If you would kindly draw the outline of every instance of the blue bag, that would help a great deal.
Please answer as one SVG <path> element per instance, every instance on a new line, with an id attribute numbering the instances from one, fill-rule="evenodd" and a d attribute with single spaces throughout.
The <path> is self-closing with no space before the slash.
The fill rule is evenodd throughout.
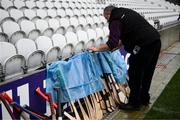
<path id="1" fill-rule="evenodd" d="M 123 58 L 121 56 L 121 52 L 120 54 L 119 50 L 117 50 L 113 52 L 108 51 L 100 53 L 100 60 L 102 67 L 103 70 L 104 68 L 103 72 L 108 73 L 112 73 L 117 83 L 121 83 L 121 84 L 125 83 L 127 71 L 127 67 L 125 62 Z"/>
<path id="2" fill-rule="evenodd" d="M 47 71 L 46 90 L 49 92 L 53 93 L 53 98 L 55 99 L 56 94 L 54 94 L 53 88 L 56 87 L 60 87 L 61 91 L 61 93 L 60 98 L 61 102 L 69 102 L 69 101 L 78 99 L 91 94 L 98 91 L 102 90 L 104 87 L 100 79 L 101 70 L 97 64 L 95 64 L 97 61 L 96 55 L 94 54 L 90 54 L 87 52 L 83 52 L 83 53 L 76 55 L 71 58 L 67 61 L 61 61 L 55 62 L 49 65 L 47 65 Z"/>

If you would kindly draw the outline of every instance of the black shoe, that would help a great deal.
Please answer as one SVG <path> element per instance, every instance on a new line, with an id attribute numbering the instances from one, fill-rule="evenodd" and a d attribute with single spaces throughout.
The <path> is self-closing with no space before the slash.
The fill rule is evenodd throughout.
<path id="1" fill-rule="evenodd" d="M 140 109 L 140 105 L 136 105 L 126 104 L 119 104 L 119 109 L 133 111 L 139 111 Z"/>
<path id="2" fill-rule="evenodd" d="M 144 102 L 146 101 L 142 101 L 141 104 L 141 105 L 148 106 L 150 105 L 148 104 L 152 104 L 148 101 Z"/>

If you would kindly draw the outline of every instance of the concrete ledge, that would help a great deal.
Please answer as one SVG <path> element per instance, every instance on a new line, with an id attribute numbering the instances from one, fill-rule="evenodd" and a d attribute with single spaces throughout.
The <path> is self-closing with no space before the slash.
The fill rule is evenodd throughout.
<path id="1" fill-rule="evenodd" d="M 159 32 L 161 36 L 161 41 L 162 45 L 161 50 L 165 50 L 167 48 L 175 42 L 179 40 L 180 40 L 180 24 L 178 24 L 175 26 L 169 27 L 160 31 Z"/>

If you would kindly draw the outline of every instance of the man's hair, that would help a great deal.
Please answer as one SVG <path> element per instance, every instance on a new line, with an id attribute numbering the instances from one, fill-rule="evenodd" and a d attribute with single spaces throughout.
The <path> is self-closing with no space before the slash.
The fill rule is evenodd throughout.
<path id="1" fill-rule="evenodd" d="M 115 7 L 116 6 L 110 5 L 106 7 L 105 6 L 104 13 L 111 13 L 112 11 Z"/>

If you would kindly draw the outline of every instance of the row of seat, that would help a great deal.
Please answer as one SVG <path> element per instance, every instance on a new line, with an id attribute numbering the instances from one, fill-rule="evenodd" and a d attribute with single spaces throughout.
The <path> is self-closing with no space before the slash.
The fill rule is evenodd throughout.
<path id="1" fill-rule="evenodd" d="M 52 18 L 57 17 L 61 18 L 66 16 L 70 16 L 70 17 L 75 15 L 79 16 L 83 15 L 87 16 L 85 15 L 90 15 L 92 16 L 97 15 L 99 16 L 103 14 L 103 9 L 93 9 L 87 8 L 89 9 L 79 9 L 77 8 L 73 9 L 69 8 L 65 9 L 66 8 L 60 8 L 56 10 L 57 9 L 47 9 L 49 10 L 39 9 L 35 10 L 29 9 L 25 9 L 22 11 L 18 9 L 13 9 L 15 8 L 9 10 L 9 11 L 1 9 L 0 10 L 1 15 L 0 18 L 1 24 L 5 18 L 10 17 L 17 21 L 21 20 L 23 18 L 30 19 L 30 20 L 36 17 L 39 17 L 43 19 L 44 18 Z"/>
<path id="2" fill-rule="evenodd" d="M 149 23 L 157 29 L 168 26 L 173 24 L 178 23 L 179 12 L 180 12 L 179 6 L 173 5 L 168 2 L 163 1 L 165 0 L 160 1 L 163 3 L 161 5 L 160 2 L 155 3 L 157 2 L 150 0 L 142 1 L 144 0 L 139 1 L 139 2 L 135 0 L 131 1 L 127 0 L 119 1 L 112 0 L 108 0 L 108 3 L 111 4 L 115 5 L 119 7 L 123 7 L 132 9 L 136 11 L 142 15 Z M 160 27 L 157 27 L 157 21 L 159 21 L 159 23 L 158 23 Z M 167 6 L 169 5 L 174 6 L 174 8 Z M 124 5 L 126 6 L 121 6 Z"/>
<path id="3" fill-rule="evenodd" d="M 14 7 L 18 9 L 27 8 L 37 8 L 41 9 L 46 8 L 44 9 L 58 8 L 56 9 L 63 7 L 67 8 L 70 7 L 73 9 L 76 7 L 79 8 L 83 8 L 81 7 L 88 8 L 98 8 L 103 6 L 103 4 L 96 4 L 96 2 L 85 2 L 73 1 L 75 0 L 71 1 L 64 0 L 62 1 L 37 1 L 39 0 L 35 1 L 31 1 L 27 0 L 27 1 L 16 0 L 12 1 L 8 0 L 2 0 L 0 6 L 1 4 L 1 7 L 5 9 L 10 9 L 8 8 Z"/>
<path id="4" fill-rule="evenodd" d="M 33 40 L 25 38 L 22 38 L 17 41 L 14 45 L 12 43 L 6 42 L 0 42 L 0 60 L 1 66 L 3 69 L 1 75 L 5 77 L 5 79 L 8 79 L 18 75 L 31 72 L 37 69 L 38 68 L 45 66 L 45 64 L 61 59 L 65 59 L 71 57 L 74 53 L 78 53 L 81 52 L 89 47 L 94 46 L 98 46 L 102 43 L 106 42 L 109 33 L 108 28 L 108 27 L 101 28 L 97 27 L 95 30 L 89 27 L 86 31 L 80 29 L 75 33 L 72 31 L 67 31 L 64 35 L 62 34 L 55 34 L 50 38 L 46 36 L 39 36 L 37 39 Z"/>
<path id="5" fill-rule="evenodd" d="M 101 25 L 101 27 L 107 23 L 104 17 L 103 16 L 97 17 L 99 16 L 83 16 L 83 15 L 79 17 L 78 16 L 59 18 L 61 19 L 51 18 L 47 20 L 41 19 L 27 20 L 26 19 L 21 21 L 18 23 L 12 20 L 8 20 L 4 21 L 1 25 L 1 31 L 0 36 L 1 40 L 0 41 L 11 41 L 9 42 L 14 43 L 19 39 L 25 37 L 35 40 L 39 35 L 44 35 L 50 37 L 51 37 L 53 33 L 61 33 L 62 29 L 66 29 L 70 26 L 73 26 L 74 28 L 78 28 L 78 26 L 82 26 L 85 27 L 88 25 L 93 26 L 97 24 L 98 26 Z M 9 27 L 9 26 L 13 26 L 14 27 Z"/>
<path id="6" fill-rule="evenodd" d="M 145 19 L 149 20 L 153 19 L 154 20 L 162 18 L 168 18 L 166 17 L 176 16 L 174 17 L 178 18 L 179 14 L 178 12 L 171 12 L 169 13 L 150 13 L 144 14 Z"/>

